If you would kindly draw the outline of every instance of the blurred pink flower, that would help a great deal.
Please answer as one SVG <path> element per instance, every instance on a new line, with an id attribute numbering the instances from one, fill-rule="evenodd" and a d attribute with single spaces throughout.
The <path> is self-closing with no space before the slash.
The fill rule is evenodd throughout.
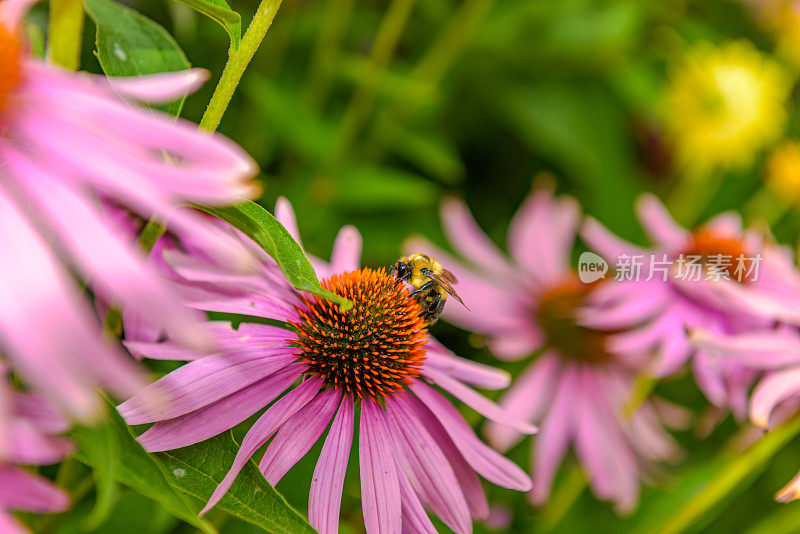
<path id="1" fill-rule="evenodd" d="M 95 390 L 99 385 L 126 397 L 140 387 L 142 378 L 129 358 L 102 337 L 99 324 L 71 275 L 78 274 L 94 291 L 163 325 L 175 339 L 200 347 L 210 341 L 172 293 L 145 265 L 143 255 L 130 239 L 106 227 L 97 209 L 101 201 L 114 201 L 145 218 L 156 216 L 176 230 L 206 230 L 220 257 L 224 255 L 234 264 L 246 261 L 240 246 L 178 206 L 190 203 L 213 204 L 228 203 L 254 190 L 248 180 L 257 169 L 249 157 L 227 139 L 202 133 L 192 124 L 144 110 L 119 99 L 118 94 L 130 100 L 170 101 L 197 87 L 205 79 L 203 71 L 193 70 L 132 79 L 109 80 L 104 77 L 65 72 L 29 57 L 18 31 L 31 0 L 4 0 L 0 6 L 0 219 L 2 255 L 0 262 L 0 345 L 9 363 L 29 384 L 61 405 L 73 416 L 89 418 L 100 409 Z"/>
<path id="2" fill-rule="evenodd" d="M 408 289 L 383 270 L 359 269 L 361 238 L 355 228 L 345 226 L 338 235 L 329 265 L 314 258 L 315 269 L 326 287 L 353 300 L 354 309 L 343 313 L 336 304 L 293 290 L 275 263 L 258 249 L 263 264 L 258 274 L 240 275 L 195 255 L 171 251 L 165 259 L 179 276 L 185 303 L 196 309 L 263 317 L 289 324 L 294 328 L 245 323 L 234 330 L 229 323 L 210 322 L 222 350 L 202 358 L 173 343 L 128 342 L 129 349 L 146 357 L 194 360 L 149 386 L 118 408 L 129 424 L 156 423 L 137 439 L 149 452 L 173 449 L 202 441 L 236 425 L 264 407 L 270 406 L 246 434 L 232 467 L 205 507 L 206 512 L 221 499 L 251 456 L 272 438 L 258 466 L 272 485 L 310 450 L 333 419 L 314 473 L 309 498 L 309 522 L 323 534 L 337 532 L 343 483 L 353 438 L 356 406 L 360 406 L 359 447 L 362 506 L 367 532 L 436 532 L 423 507 L 427 506 L 457 533 L 472 532 L 472 518 L 485 518 L 489 509 L 477 474 L 500 486 L 527 491 L 532 483 L 523 470 L 481 442 L 453 405 L 430 384 L 435 384 L 484 415 L 526 433 L 536 429 L 518 421 L 464 383 L 486 388 L 507 387 L 508 374 L 455 356 L 428 336 L 417 302 L 409 297 Z M 298 236 L 294 215 L 287 201 L 280 199 L 275 214 L 297 240 Z M 166 409 L 153 409 L 146 401 L 147 390 L 167 392 L 174 400 Z"/>
<path id="3" fill-rule="evenodd" d="M 781 325 L 776 329 L 733 335 L 723 335 L 702 331 L 694 331 L 691 338 L 694 344 L 718 355 L 739 362 L 743 365 L 766 373 L 754 389 L 750 397 L 749 415 L 752 422 L 758 426 L 765 429 L 781 422 L 789 415 L 796 412 L 800 401 L 800 333 L 795 327 Z M 787 502 L 800 498 L 800 473 L 790 483 L 779 492 L 776 497 L 779 501 Z"/>
<path id="4" fill-rule="evenodd" d="M 592 314 L 586 308 L 588 298 L 601 284 L 582 284 L 570 266 L 570 256 L 580 218 L 579 207 L 572 198 L 557 199 L 544 190 L 530 195 L 510 224 L 508 245 L 513 261 L 508 260 L 482 232 L 462 202 L 450 199 L 442 206 L 442 220 L 450 242 L 469 263 L 459 261 L 420 238 L 411 238 L 405 250 L 433 255 L 460 280 L 456 289 L 473 312 L 451 304 L 445 308 L 444 318 L 458 325 L 487 336 L 488 349 L 505 360 L 536 357 L 499 402 L 513 415 L 527 421 L 542 423 L 532 459 L 536 489 L 530 496 L 537 505 L 547 501 L 556 470 L 571 444 L 589 475 L 591 487 L 597 496 L 615 502 L 620 512 L 630 511 L 638 501 L 639 479 L 651 469 L 649 462 L 670 459 L 680 452 L 663 428 L 656 409 L 667 406 L 646 401 L 629 419 L 621 412 L 642 362 L 623 358 L 609 350 L 606 333 L 580 324 L 579 317 Z M 501 450 L 509 449 L 522 437 L 516 431 L 489 422 L 487 432 L 491 443 Z"/>
<path id="5" fill-rule="evenodd" d="M 641 279 L 620 281 L 608 284 L 594 295 L 595 311 L 592 317 L 584 317 L 584 324 L 608 330 L 630 329 L 613 338 L 612 345 L 615 351 L 638 356 L 656 354 L 650 371 L 659 376 L 669 375 L 690 359 L 697 382 L 709 400 L 717 406 L 731 408 L 737 416 L 743 417 L 746 412 L 748 390 L 758 373 L 736 359 L 722 358 L 701 346 L 695 349 L 686 334 L 687 330 L 702 329 L 715 334 L 733 334 L 769 328 L 776 319 L 799 322 L 800 310 L 795 304 L 800 296 L 800 279 L 792 266 L 791 251 L 766 242 L 757 231 L 743 231 L 739 214 L 723 213 L 691 233 L 673 221 L 660 201 L 651 195 L 644 195 L 638 203 L 639 218 L 655 245 L 654 249 L 646 250 L 622 241 L 590 218 L 582 229 L 582 237 L 611 264 L 622 258 L 642 257 Z M 699 258 L 700 278 L 683 276 L 677 270 L 682 257 L 685 261 L 692 257 Z M 732 265 L 722 268 L 722 272 L 730 278 L 711 276 L 711 259 L 720 256 L 733 258 Z M 739 255 L 745 258 L 759 258 L 744 263 L 752 270 L 748 276 L 735 276 Z M 667 274 L 656 271 L 664 260 L 673 264 Z M 651 267 L 655 274 L 649 281 Z"/>
<path id="6" fill-rule="evenodd" d="M 68 508 L 69 497 L 49 481 L 24 469 L 19 465 L 44 465 L 56 463 L 73 450 L 70 442 L 55 435 L 67 430 L 68 424 L 43 397 L 14 390 L 9 387 L 5 371 L 0 368 L 0 532 L 12 534 L 28 532 L 13 517 L 12 510 L 22 510 L 39 513 L 58 512 Z"/>

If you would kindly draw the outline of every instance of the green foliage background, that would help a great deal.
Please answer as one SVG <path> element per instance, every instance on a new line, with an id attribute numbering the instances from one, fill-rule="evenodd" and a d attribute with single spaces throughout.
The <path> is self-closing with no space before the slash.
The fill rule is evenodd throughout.
<path id="1" fill-rule="evenodd" d="M 666 198 L 679 178 L 670 165 L 669 149 L 658 136 L 658 113 L 667 64 L 690 43 L 747 38 L 768 53 L 773 47 L 771 37 L 758 27 L 745 3 L 722 0 L 360 0 L 285 0 L 218 128 L 245 148 L 260 163 L 264 194 L 259 202 L 271 211 L 278 196 L 288 197 L 294 205 L 306 251 L 326 258 L 340 225 L 355 224 L 364 237 L 364 264 L 388 265 L 401 253 L 404 238 L 419 233 L 446 247 L 438 217 L 438 204 L 447 194 L 463 197 L 486 232 L 503 248 L 508 222 L 539 176 L 554 180 L 558 191 L 575 196 L 587 211 L 623 237 L 642 243 L 642 232 L 634 217 L 633 199 L 646 189 Z M 666 467 L 653 486 L 644 490 L 640 508 L 629 517 L 620 517 L 586 490 L 573 460 L 566 461 L 556 482 L 553 501 L 540 511 L 530 507 L 523 495 L 489 487 L 490 501 L 512 513 L 512 523 L 500 532 L 657 532 L 740 454 L 732 445 L 742 426 L 728 415 L 707 438 L 690 429 L 676 434 L 688 453 L 680 465 Z M 779 505 L 771 497 L 800 467 L 800 441 L 796 439 L 764 465 L 755 465 L 734 490 L 689 529 L 693 532 L 787 533 L 800 531 L 800 504 Z M 101 498 L 102 486 L 86 492 L 73 511 L 59 518 L 30 518 L 32 526 L 43 532 L 180 533 L 196 531 L 199 525 L 182 522 L 159 504 L 124 486 Z M 217 22 L 174 0 L 137 0 L 127 4 L 164 27 L 173 36 L 191 65 L 208 68 L 212 81 L 185 101 L 182 115 L 198 123 L 231 47 L 230 35 Z M 761 188 L 761 161 L 750 170 L 725 175 L 719 192 L 702 211 L 705 216 L 727 209 L 739 209 Z M 276 487 L 302 514 L 320 443 Z M 682 374 L 656 386 L 659 394 L 691 409 L 698 420 L 709 408 L 690 377 Z M 475 337 L 441 322 L 433 333 L 462 356 L 497 365 Z M 342 533 L 363 531 L 354 456 L 344 490 Z M 223 532 L 235 534 L 260 530 L 217 509 L 206 519 Z M 92 19 L 87 19 L 81 68 L 100 73 Z M 800 213 L 790 213 L 773 228 L 780 240 L 794 244 L 800 231 Z M 257 5 L 252 0 L 232 0 L 245 28 Z M 100 526 L 87 522 L 97 497 L 111 512 Z M 521 465 L 529 466 L 529 439 L 510 453 Z M 78 463 L 62 478 L 80 480 L 90 469 Z M 795 95 L 788 134 L 800 134 Z M 44 22 L 46 6 L 38 6 L 30 20 Z M 476 525 L 477 532 L 493 532 L 485 525 Z"/>

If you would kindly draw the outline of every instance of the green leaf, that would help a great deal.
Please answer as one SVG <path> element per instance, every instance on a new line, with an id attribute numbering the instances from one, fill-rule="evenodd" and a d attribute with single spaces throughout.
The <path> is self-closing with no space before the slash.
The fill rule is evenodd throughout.
<path id="1" fill-rule="evenodd" d="M 114 469 L 119 461 L 120 453 L 120 443 L 115 437 L 115 431 L 111 425 L 107 424 L 93 430 L 82 427 L 73 430 L 83 437 L 78 441 L 83 444 L 82 451 L 94 460 L 93 470 L 96 484 L 96 501 L 93 509 L 84 519 L 81 525 L 83 529 L 89 531 L 94 530 L 106 522 L 111 514 L 118 491 L 118 484 L 114 477 Z"/>
<path id="2" fill-rule="evenodd" d="M 86 11 L 96 24 L 96 55 L 105 74 L 110 77 L 126 77 L 184 70 L 189 68 L 190 64 L 180 47 L 165 29 L 153 21 L 133 10 L 110 0 L 84 0 Z M 180 115 L 185 96 L 176 101 L 158 108 L 176 116 Z"/>
<path id="3" fill-rule="evenodd" d="M 342 310 L 352 309 L 352 302 L 321 287 L 313 267 L 300 246 L 274 216 L 261 206 L 249 200 L 235 206 L 225 207 L 198 207 L 224 220 L 237 228 L 251 238 L 273 258 L 294 287 L 333 301 L 339 304 Z"/>
<path id="4" fill-rule="evenodd" d="M 167 479 L 167 471 L 159 461 L 147 453 L 134 438 L 115 408 L 110 407 L 105 421 L 101 427 L 76 427 L 70 433 L 70 437 L 80 446 L 75 458 L 96 470 L 100 474 L 101 480 L 106 480 L 108 473 L 116 481 L 125 485 L 145 496 L 159 502 L 173 515 L 209 534 L 216 534 L 216 530 L 207 520 L 197 517 L 199 507 L 195 504 L 191 505 L 186 497 L 173 489 Z M 101 512 L 93 512 L 90 517 L 102 517 Z M 98 492 L 109 491 L 100 486 Z M 102 497 L 98 497 L 97 511 Z"/>
<path id="5" fill-rule="evenodd" d="M 315 532 L 303 516 L 292 508 L 286 501 L 266 480 L 253 461 L 248 461 L 229 490 L 216 506 L 240 518 L 250 522 L 272 533 L 300 534 Z M 172 472 L 168 480 L 176 489 L 194 496 L 205 502 L 209 499 L 217 485 L 221 482 L 232 464 L 239 446 L 230 432 L 226 432 L 196 445 L 156 454 Z"/>
<path id="6" fill-rule="evenodd" d="M 238 51 L 241 39 L 241 16 L 236 12 L 232 10 L 225 0 L 178 0 L 212 19 L 221 25 L 229 35 L 230 41 L 229 56 L 235 55 Z"/>

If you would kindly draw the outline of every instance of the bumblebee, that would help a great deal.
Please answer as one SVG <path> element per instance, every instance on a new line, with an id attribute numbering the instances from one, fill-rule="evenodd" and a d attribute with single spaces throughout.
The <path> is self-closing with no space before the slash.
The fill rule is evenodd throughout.
<path id="1" fill-rule="evenodd" d="M 398 281 L 404 281 L 410 283 L 415 289 L 411 294 L 419 303 L 422 309 L 420 316 L 430 325 L 436 322 L 443 311 L 448 295 L 452 296 L 460 303 L 466 307 L 452 285 L 457 283 L 456 277 L 442 266 L 438 261 L 429 256 L 421 254 L 414 254 L 400 258 L 390 269 L 389 274 L 395 274 Z"/>

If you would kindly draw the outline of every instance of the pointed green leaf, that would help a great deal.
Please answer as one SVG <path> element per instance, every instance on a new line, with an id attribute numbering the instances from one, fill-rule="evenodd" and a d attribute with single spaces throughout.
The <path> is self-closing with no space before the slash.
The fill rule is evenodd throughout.
<path id="1" fill-rule="evenodd" d="M 143 495 L 161 503 L 172 515 L 189 523 L 208 534 L 216 534 L 216 529 L 206 520 L 198 517 L 199 506 L 195 503 L 191 504 L 183 494 L 176 492 L 167 480 L 168 475 L 164 466 L 154 457 L 148 454 L 134 438 L 116 410 L 110 407 L 105 420 L 102 426 L 93 428 L 77 427 L 70 432 L 70 437 L 80 446 L 75 458 L 95 469 L 105 478 L 105 473 L 109 472 L 114 480 L 127 486 Z M 109 491 L 100 487 L 97 491 Z"/>
<path id="2" fill-rule="evenodd" d="M 241 38 L 241 16 L 236 12 L 232 10 L 225 0 L 178 0 L 212 19 L 221 25 L 229 35 L 230 41 L 229 55 L 235 55 L 238 51 Z"/>
<path id="3" fill-rule="evenodd" d="M 133 10 L 110 0 L 84 0 L 86 11 L 96 24 L 96 55 L 105 74 L 110 77 L 129 77 L 189 69 L 190 64 L 182 50 L 168 32 L 155 22 Z M 180 114 L 185 97 L 159 108 L 176 116 Z"/>
<path id="4" fill-rule="evenodd" d="M 343 311 L 352 308 L 352 302 L 328 291 L 321 287 L 313 267 L 300 246 L 274 216 L 261 206 L 251 201 L 246 201 L 235 206 L 225 207 L 201 207 L 199 208 L 224 220 L 240 230 L 262 247 L 276 262 L 292 285 L 297 289 L 309 292 L 338 303 Z"/>
<path id="5" fill-rule="evenodd" d="M 216 506 L 271 533 L 282 534 L 314 533 L 313 529 L 301 514 L 294 510 L 286 501 L 266 480 L 253 461 L 248 461 L 229 490 Z M 239 447 L 230 432 L 226 432 L 196 445 L 156 454 L 172 472 L 169 481 L 176 489 L 194 496 L 205 502 L 209 499 L 217 485 L 221 482 L 232 464 Z"/>

